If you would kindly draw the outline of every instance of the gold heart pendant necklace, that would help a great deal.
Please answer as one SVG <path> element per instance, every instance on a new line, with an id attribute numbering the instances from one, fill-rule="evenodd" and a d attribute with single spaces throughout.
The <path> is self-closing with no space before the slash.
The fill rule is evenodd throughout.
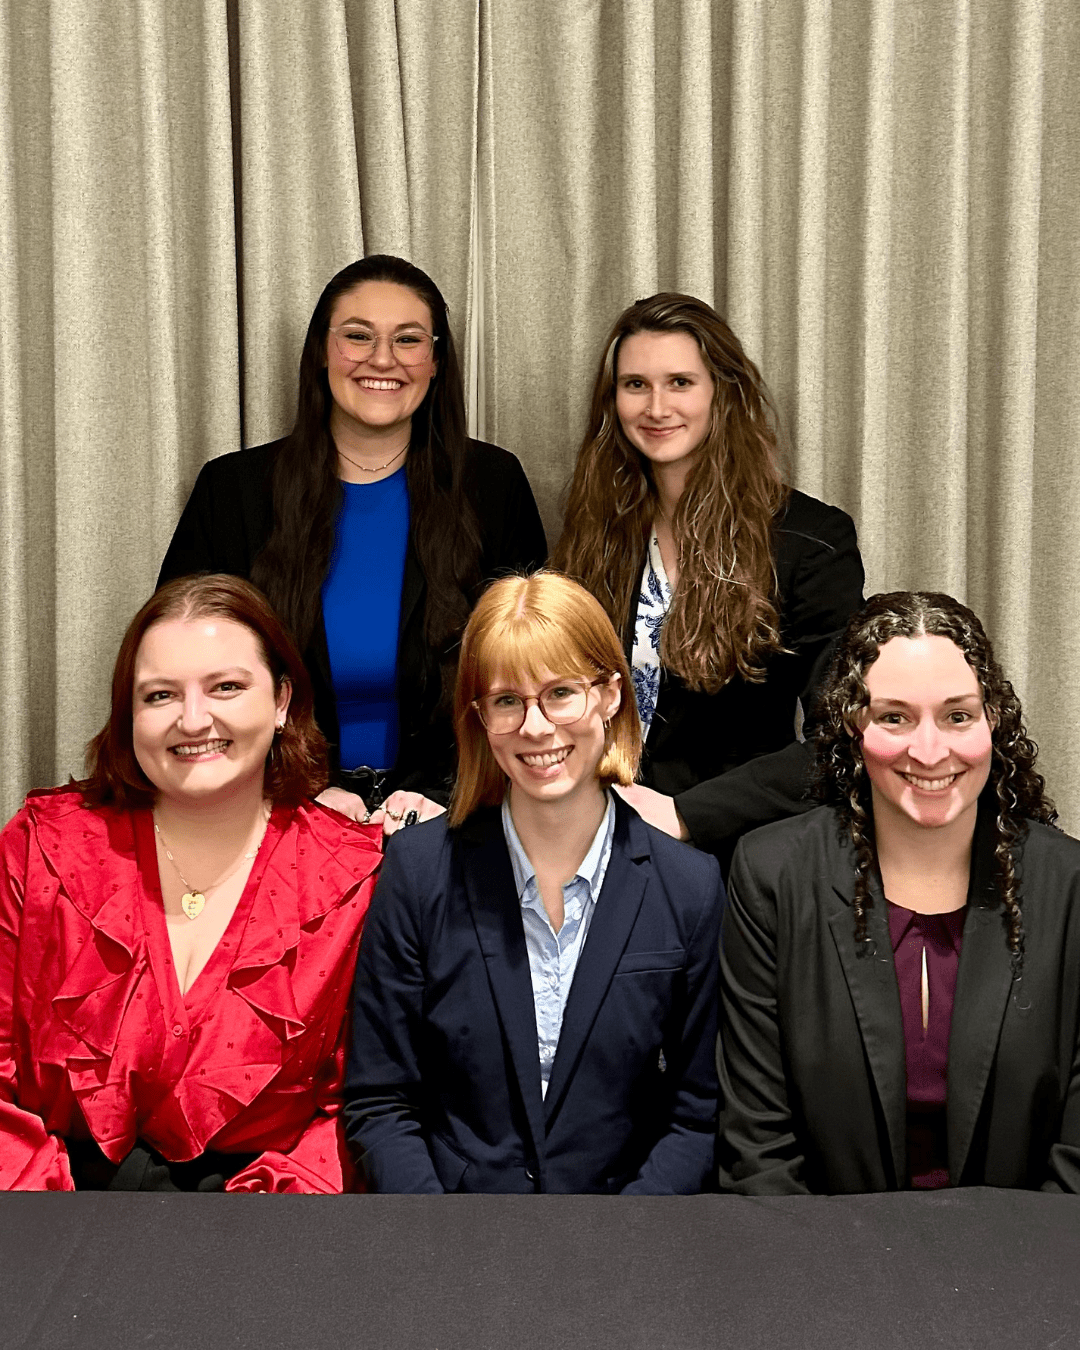
<path id="1" fill-rule="evenodd" d="M 189 921 L 194 921 L 202 912 L 206 903 L 206 892 L 214 890 L 230 878 L 244 862 L 254 858 L 262 841 L 269 818 L 267 811 L 259 838 L 254 848 L 243 854 L 236 864 L 214 883 L 201 889 L 193 887 L 183 875 L 155 818 L 154 823 L 155 833 L 160 840 L 165 855 L 185 888 L 185 892 L 181 897 L 181 908 Z"/>

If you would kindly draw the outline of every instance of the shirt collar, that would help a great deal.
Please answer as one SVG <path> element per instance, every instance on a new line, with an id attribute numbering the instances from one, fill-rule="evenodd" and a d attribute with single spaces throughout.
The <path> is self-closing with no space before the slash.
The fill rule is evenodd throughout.
<path id="1" fill-rule="evenodd" d="M 591 895 L 595 897 L 597 879 L 602 870 L 609 843 L 614 833 L 615 811 L 612 794 L 605 790 L 607 809 L 587 852 L 575 875 L 588 885 Z M 502 802 L 501 815 L 502 825 L 509 853 L 519 901 L 523 900 L 528 884 L 535 876 L 535 870 L 526 853 L 515 828 L 509 805 L 509 792 Z"/>

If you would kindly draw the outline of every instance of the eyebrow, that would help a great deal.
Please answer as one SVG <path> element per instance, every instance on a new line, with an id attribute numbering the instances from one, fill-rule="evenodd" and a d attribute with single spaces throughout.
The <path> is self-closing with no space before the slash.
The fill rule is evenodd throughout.
<path id="1" fill-rule="evenodd" d="M 980 693 L 971 693 L 960 695 L 953 695 L 941 701 L 943 706 L 951 704 L 957 704 L 975 700 L 982 702 L 982 697 Z M 870 701 L 872 705 L 882 705 L 902 707 L 906 708 L 913 706 L 905 700 L 881 697 L 877 698 L 872 697 Z"/>
<path id="2" fill-rule="evenodd" d="M 227 677 L 239 675 L 253 678 L 252 672 L 246 668 L 238 666 L 210 673 L 202 678 L 206 681 L 215 681 Z M 154 676 L 138 681 L 133 691 L 137 693 L 150 686 L 175 685 L 177 681 L 167 676 Z"/>
<path id="3" fill-rule="evenodd" d="M 335 327 L 339 327 L 345 324 L 356 324 L 375 330 L 375 323 L 369 319 L 352 316 L 341 320 Z M 407 321 L 399 324 L 391 331 L 395 333 L 409 329 L 420 329 L 426 332 L 427 330 L 422 322 L 418 321 Z"/>
<path id="4" fill-rule="evenodd" d="M 675 371 L 671 372 L 665 372 L 660 378 L 668 379 L 677 378 L 700 378 L 700 372 L 686 371 Z M 647 379 L 646 374 L 630 371 L 620 373 L 617 377 L 618 381 L 631 378 L 636 379 Z"/>

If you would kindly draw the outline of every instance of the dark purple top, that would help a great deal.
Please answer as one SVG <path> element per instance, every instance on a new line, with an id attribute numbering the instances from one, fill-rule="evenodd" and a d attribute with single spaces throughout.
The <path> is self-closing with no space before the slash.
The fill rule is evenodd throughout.
<path id="1" fill-rule="evenodd" d="M 914 1189 L 937 1189 L 949 1185 L 946 1119 L 948 1045 L 966 908 L 940 914 L 921 914 L 888 902 L 888 918 L 902 1012 L 907 1076 L 907 1128 L 910 1183 Z M 928 998 L 926 1027 L 923 1022 L 922 972 L 925 950 Z"/>

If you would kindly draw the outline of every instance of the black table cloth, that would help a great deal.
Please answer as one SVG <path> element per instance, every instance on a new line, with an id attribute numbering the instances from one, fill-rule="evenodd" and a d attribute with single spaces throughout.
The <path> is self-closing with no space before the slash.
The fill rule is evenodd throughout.
<path id="1" fill-rule="evenodd" d="M 974 1189 L 843 1198 L 303 1197 L 187 1195 L 28 1194 L 0 1196 L 0 1347 L 92 1350 L 343 1347 L 413 1350 L 605 1350 L 687 1350 L 731 1346 L 744 1350 L 945 1347 L 949 1350 L 1080 1346 L 1080 1198 Z"/>

